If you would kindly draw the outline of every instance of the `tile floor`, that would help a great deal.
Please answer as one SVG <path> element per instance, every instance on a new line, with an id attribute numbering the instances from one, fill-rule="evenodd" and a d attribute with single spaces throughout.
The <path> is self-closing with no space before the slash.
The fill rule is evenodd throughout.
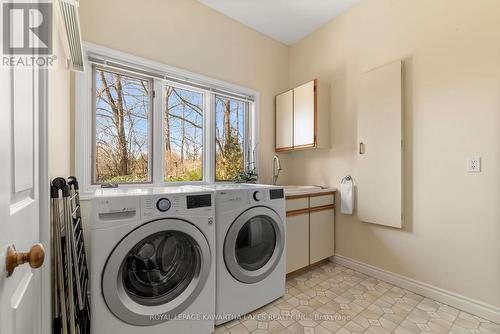
<path id="1" fill-rule="evenodd" d="M 329 263 L 287 280 L 286 295 L 272 303 L 241 318 L 217 327 L 214 333 L 221 334 L 240 334 L 249 333 L 256 334 L 273 333 L 314 334 L 337 333 L 373 333 L 377 334 L 390 333 L 410 334 L 417 333 L 500 333 L 500 325 L 486 320 L 424 297 L 337 264 Z"/>

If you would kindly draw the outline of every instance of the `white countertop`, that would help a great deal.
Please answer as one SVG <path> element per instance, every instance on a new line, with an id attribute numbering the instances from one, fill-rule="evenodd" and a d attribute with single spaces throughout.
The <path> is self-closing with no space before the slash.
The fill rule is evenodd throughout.
<path id="1" fill-rule="evenodd" d="M 337 188 L 331 187 L 309 186 L 303 186 L 285 185 L 287 186 L 283 186 L 285 191 L 285 196 L 291 196 L 300 195 L 313 194 L 326 193 L 333 192 L 337 191 Z"/>
<path id="2" fill-rule="evenodd" d="M 285 192 L 285 196 L 303 195 L 310 194 L 315 194 L 333 192 L 337 191 L 337 188 L 331 187 L 312 186 L 282 185 L 273 186 L 257 184 L 225 184 L 212 185 L 193 185 L 175 186 L 155 187 L 117 188 L 99 189 L 92 193 L 85 196 L 80 196 L 83 200 L 95 197 L 122 196 L 133 195 L 146 195 L 157 194 L 180 193 L 205 192 L 206 191 L 223 190 L 227 188 L 234 188 L 243 189 L 263 187 L 283 187 Z"/>
<path id="3" fill-rule="evenodd" d="M 146 187 L 120 188 L 101 188 L 94 191 L 92 197 L 117 197 L 121 196 L 142 195 L 172 194 L 186 194 L 204 192 L 211 192 L 214 190 L 210 187 L 205 185 L 185 185 L 181 186 L 150 187 L 144 186 Z"/>

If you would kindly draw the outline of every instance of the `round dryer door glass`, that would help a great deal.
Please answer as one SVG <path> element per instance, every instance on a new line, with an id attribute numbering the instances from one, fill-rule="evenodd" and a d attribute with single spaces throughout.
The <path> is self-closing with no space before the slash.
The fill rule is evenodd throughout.
<path id="1" fill-rule="evenodd" d="M 212 261 L 210 247 L 205 235 L 194 225 L 186 221 L 178 219 L 161 219 L 144 224 L 127 234 L 116 246 L 108 258 L 102 273 L 102 294 L 110 311 L 123 321 L 130 324 L 140 326 L 149 326 L 164 322 L 180 314 L 196 300 L 202 290 L 208 278 Z"/>
<path id="2" fill-rule="evenodd" d="M 276 234 L 274 226 L 275 222 L 268 216 L 260 215 L 251 218 L 243 225 L 238 233 L 236 240 L 235 251 L 237 262 L 243 269 L 251 271 L 257 270 L 263 267 L 270 259 L 274 251 L 276 244 Z"/>
<path id="3" fill-rule="evenodd" d="M 195 275 L 201 259 L 199 248 L 195 240 L 185 233 L 177 231 L 165 231 L 146 237 L 130 250 L 123 262 L 121 272 L 124 289 L 131 299 L 142 305 L 153 306 L 164 304 L 171 301 L 181 294 L 189 285 Z"/>
<path id="4" fill-rule="evenodd" d="M 284 223 L 278 214 L 273 210 L 267 207 L 257 206 L 249 209 L 240 214 L 231 225 L 228 230 L 225 238 L 224 247 L 224 259 L 227 269 L 234 278 L 244 283 L 252 284 L 260 281 L 264 279 L 272 273 L 282 258 L 285 241 L 285 234 Z"/>

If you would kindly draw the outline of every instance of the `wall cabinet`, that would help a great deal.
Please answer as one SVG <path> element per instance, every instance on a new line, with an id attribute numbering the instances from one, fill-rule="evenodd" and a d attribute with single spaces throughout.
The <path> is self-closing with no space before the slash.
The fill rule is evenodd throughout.
<path id="1" fill-rule="evenodd" d="M 330 90 L 329 86 L 316 80 L 312 80 L 295 88 L 276 96 L 276 127 L 275 152 L 285 152 L 300 149 L 324 147 L 328 147 L 330 124 L 330 105 L 329 98 Z"/>
<path id="2" fill-rule="evenodd" d="M 287 274 L 306 268 L 318 262 L 326 259 L 334 255 L 334 192 L 314 194 L 292 196 L 287 196 L 286 201 L 286 206 L 287 216 L 286 220 L 287 234 L 287 247 L 286 270 Z"/>
<path id="3" fill-rule="evenodd" d="M 357 130 L 359 149 L 358 153 L 357 196 L 357 212 L 360 221 L 399 228 L 403 227 L 403 178 L 403 135 L 403 92 L 402 61 L 397 61 L 362 74 L 358 107 Z M 380 189 L 385 189 L 381 193 Z"/>

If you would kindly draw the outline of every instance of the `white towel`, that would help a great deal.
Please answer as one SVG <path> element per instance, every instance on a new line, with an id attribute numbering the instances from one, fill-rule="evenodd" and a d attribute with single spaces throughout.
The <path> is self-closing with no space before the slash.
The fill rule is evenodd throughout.
<path id="1" fill-rule="evenodd" d="M 354 185 L 352 177 L 348 176 L 347 176 L 342 179 L 340 187 L 341 203 L 341 213 L 344 214 L 351 214 L 353 213 L 354 203 Z"/>

